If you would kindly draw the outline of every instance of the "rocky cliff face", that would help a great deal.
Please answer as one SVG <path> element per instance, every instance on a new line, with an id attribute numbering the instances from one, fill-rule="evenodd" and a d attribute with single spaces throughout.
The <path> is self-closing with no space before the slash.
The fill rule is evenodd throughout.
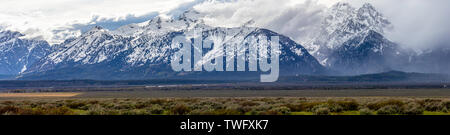
<path id="1" fill-rule="evenodd" d="M 100 27 L 96 27 L 77 38 L 60 45 L 57 51 L 51 53 L 38 62 L 20 77 L 26 79 L 138 79 L 183 77 L 190 76 L 200 77 L 207 76 L 202 74 L 222 74 L 220 73 L 178 73 L 173 71 L 170 67 L 170 56 L 175 52 L 170 46 L 174 37 L 184 35 L 192 40 L 194 33 L 202 32 L 202 39 L 208 38 L 213 40 L 215 44 L 237 44 L 239 49 L 245 46 L 241 42 L 246 41 L 253 45 L 271 36 L 279 36 L 281 45 L 280 66 L 281 75 L 316 74 L 324 73 L 324 69 L 316 59 L 309 54 L 307 50 L 287 37 L 269 30 L 261 28 L 247 27 L 245 26 L 233 28 L 212 27 L 204 24 L 200 18 L 201 14 L 195 11 L 188 11 L 176 19 L 163 19 L 158 17 L 144 23 L 126 25 L 114 31 L 109 31 Z M 214 48 L 205 51 L 204 58 L 211 58 L 216 53 L 223 52 L 228 55 L 234 52 L 220 51 L 216 50 L 225 48 Z M 227 72 L 226 74 L 216 77 L 225 77 L 228 75 L 242 75 L 242 73 Z"/>
<path id="2" fill-rule="evenodd" d="M 30 68 L 32 64 L 39 60 L 50 52 L 50 48 L 49 44 L 45 41 L 40 40 L 22 39 L 20 38 L 25 35 L 18 32 L 8 31 L 2 31 L 0 34 L 0 74 L 7 75 L 16 75 L 21 73 L 25 71 Z"/>

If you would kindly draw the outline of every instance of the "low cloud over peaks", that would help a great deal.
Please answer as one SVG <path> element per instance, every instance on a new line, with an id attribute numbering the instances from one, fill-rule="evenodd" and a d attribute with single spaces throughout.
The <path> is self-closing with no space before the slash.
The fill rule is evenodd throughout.
<path id="1" fill-rule="evenodd" d="M 45 39 L 51 43 L 59 43 L 69 37 L 77 36 L 96 25 L 112 30 L 124 25 L 146 21 L 156 16 L 167 16 L 175 17 L 187 10 L 192 8 L 207 15 L 204 20 L 208 25 L 227 27 L 239 27 L 250 21 L 255 22 L 247 25 L 266 28 L 280 33 L 290 37 L 299 43 L 303 43 L 316 29 L 321 20 L 324 10 L 339 1 L 347 2 L 355 7 L 359 7 L 368 2 L 374 5 L 379 12 L 383 13 L 392 24 L 394 29 L 385 35 L 389 39 L 404 46 L 415 48 L 426 48 L 437 45 L 445 45 L 449 43 L 450 27 L 450 17 L 448 17 L 450 1 L 446 0 L 331 0 L 190 0 L 186 1 L 174 0 L 134 0 L 113 0 L 105 1 L 95 0 L 87 1 L 69 0 L 64 2 L 57 0 L 43 0 L 34 2 L 27 0 L 17 0 L 13 1 L 4 1 L 0 7 L 0 28 L 22 32 L 31 38 L 38 37 Z"/>
<path id="2" fill-rule="evenodd" d="M 267 28 L 288 36 L 298 41 L 299 41 L 304 37 L 309 35 L 308 31 L 314 30 L 316 24 L 320 23 L 321 14 L 328 4 L 323 2 L 310 0 L 300 1 L 285 0 L 271 1 L 250 1 L 242 0 L 244 1 L 226 2 L 217 2 L 203 3 L 193 7 L 203 13 L 209 14 L 205 17 L 205 21 L 208 25 L 227 27 L 237 27 L 242 25 L 251 20 L 254 21 L 253 26 Z"/>

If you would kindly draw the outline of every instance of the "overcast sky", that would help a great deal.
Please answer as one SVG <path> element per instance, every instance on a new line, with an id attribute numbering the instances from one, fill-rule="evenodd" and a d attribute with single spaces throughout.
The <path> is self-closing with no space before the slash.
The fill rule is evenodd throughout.
<path id="1" fill-rule="evenodd" d="M 286 35 L 300 42 L 302 36 L 307 35 L 309 31 L 313 30 L 311 26 L 319 21 L 321 12 L 326 8 L 339 1 L 339 0 L 223 0 L 219 1 L 209 0 L 38 0 L 0 0 L 0 29 L 6 29 L 19 31 L 31 38 L 41 38 L 53 43 L 58 43 L 70 36 L 77 36 L 93 26 L 98 25 L 110 29 L 114 29 L 122 25 L 133 23 L 143 22 L 159 15 L 167 17 L 179 15 L 182 11 L 192 8 L 208 14 L 204 21 L 211 25 L 230 27 L 239 26 L 250 20 L 254 20 L 256 26 L 268 28 Z M 419 47 L 448 43 L 449 39 L 447 38 L 450 33 L 449 24 L 450 0 L 340 0 L 347 1 L 357 8 L 366 2 L 370 2 L 394 24 L 394 30 L 386 35 L 390 40 L 409 46 Z"/>
<path id="2" fill-rule="evenodd" d="M 403 45 L 408 46 L 422 48 L 426 48 L 430 46 L 439 45 L 450 45 L 450 24 L 450 10 L 449 6 L 450 4 L 450 0 L 372 0 L 372 2 L 381 12 L 385 14 L 388 18 L 394 25 L 394 31 L 387 35 L 390 39 L 400 43 Z"/>
<path id="3" fill-rule="evenodd" d="M 71 35 L 79 35 L 81 31 L 92 25 L 101 25 L 108 28 L 115 28 L 121 25 L 138 22 L 142 22 L 151 18 L 159 14 L 166 14 L 170 11 L 180 7 L 181 5 L 194 2 L 194 0 L 111 0 L 0 0 L 0 25 L 5 28 L 19 31 L 31 37 L 41 36 L 45 39 L 55 43 L 61 41 L 61 38 Z"/>

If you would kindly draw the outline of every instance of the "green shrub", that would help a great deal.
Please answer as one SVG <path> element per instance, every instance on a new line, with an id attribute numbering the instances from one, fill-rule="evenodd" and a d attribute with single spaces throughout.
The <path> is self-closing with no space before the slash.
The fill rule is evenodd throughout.
<path id="1" fill-rule="evenodd" d="M 14 114 L 19 115 L 38 115 L 40 114 L 36 114 L 31 108 L 20 108 L 18 112 Z"/>
<path id="2" fill-rule="evenodd" d="M 441 103 L 443 109 L 444 108 L 450 108 L 450 101 L 445 101 Z"/>
<path id="3" fill-rule="evenodd" d="M 187 114 L 191 111 L 190 108 L 182 104 L 181 104 L 174 106 L 170 111 L 171 114 L 176 115 L 183 115 Z"/>
<path id="4" fill-rule="evenodd" d="M 220 110 L 215 110 L 213 114 L 216 115 L 241 115 L 242 113 L 238 111 L 234 110 L 224 109 L 218 109 Z"/>
<path id="5" fill-rule="evenodd" d="M 312 112 L 316 115 L 329 115 L 331 111 L 330 110 L 329 106 L 326 104 L 322 104 L 315 106 L 312 108 Z"/>
<path id="6" fill-rule="evenodd" d="M 446 107 L 441 110 L 441 111 L 445 113 L 448 113 L 449 111 L 447 107 Z"/>
<path id="7" fill-rule="evenodd" d="M 337 112 L 338 113 L 343 111 L 344 110 L 343 107 L 339 106 L 341 105 L 335 104 L 330 104 L 332 105 L 328 105 L 328 107 L 331 113 L 332 112 Z"/>
<path id="8" fill-rule="evenodd" d="M 324 103 L 322 102 L 302 102 L 299 104 L 289 104 L 283 105 L 289 108 L 292 112 L 310 111 L 312 111 L 313 107 Z"/>
<path id="9" fill-rule="evenodd" d="M 266 104 L 262 104 L 257 106 L 252 107 L 252 110 L 250 111 L 264 111 L 269 110 L 274 107 L 272 106 L 274 105 Z M 287 108 L 289 107 L 283 106 Z M 290 111 L 290 108 L 289 109 Z"/>
<path id="10" fill-rule="evenodd" d="M 213 115 L 212 112 L 204 110 L 198 109 L 194 109 L 190 111 L 189 115 Z"/>
<path id="11" fill-rule="evenodd" d="M 164 110 L 160 105 L 156 104 L 152 106 L 151 106 L 149 110 L 150 113 L 153 114 L 163 114 Z"/>
<path id="12" fill-rule="evenodd" d="M 332 112 L 336 112 L 338 113 L 343 111 L 344 110 L 343 107 L 342 107 L 339 105 L 335 103 L 323 103 L 315 106 L 311 109 L 310 109 L 313 113 L 314 111 L 314 110 L 321 107 L 328 108 L 329 111 Z"/>
<path id="13" fill-rule="evenodd" d="M 419 115 L 423 114 L 424 110 L 422 106 L 421 105 L 417 103 L 411 102 L 412 103 L 408 103 L 408 104 L 403 106 L 402 114 L 411 115 Z"/>
<path id="14" fill-rule="evenodd" d="M 431 101 L 426 101 L 424 102 L 424 106 L 425 110 L 430 111 L 440 111 L 444 108 L 443 107 L 440 101 L 430 100 Z"/>
<path id="15" fill-rule="evenodd" d="M 132 103 L 120 103 L 119 105 L 115 106 L 115 109 L 124 110 L 129 110 L 136 109 L 136 105 Z"/>
<path id="16" fill-rule="evenodd" d="M 37 112 L 30 108 L 22 108 L 14 106 L 7 106 L 0 108 L 0 114 L 9 115 L 43 115 L 44 113 Z"/>
<path id="17" fill-rule="evenodd" d="M 273 108 L 269 111 L 273 111 L 281 113 L 279 114 L 284 114 L 285 115 L 290 113 L 291 112 L 290 108 L 283 106 L 279 107 Z"/>
<path id="18" fill-rule="evenodd" d="M 238 106 L 235 110 L 240 112 L 243 113 L 249 112 L 253 110 L 253 107 L 249 106 Z"/>
<path id="19" fill-rule="evenodd" d="M 386 106 L 402 106 L 405 104 L 402 101 L 393 99 L 389 99 L 391 100 L 377 102 L 375 103 L 371 103 L 367 105 L 368 108 L 372 110 L 378 110 Z"/>
<path id="20" fill-rule="evenodd" d="M 341 106 L 344 111 L 354 111 L 358 110 L 359 106 L 360 106 L 359 103 L 353 100 L 349 101 L 336 101 L 335 103 L 340 106 Z"/>
<path id="21" fill-rule="evenodd" d="M 401 108 L 399 106 L 395 105 L 386 105 L 388 106 L 384 106 L 377 110 L 377 114 L 380 115 L 389 115 L 398 114 L 402 112 Z"/>
<path id="22" fill-rule="evenodd" d="M 147 111 L 139 109 L 135 109 L 131 110 L 126 110 L 122 112 L 121 111 L 121 115 L 149 115 L 149 113 L 147 113 Z"/>
<path id="23" fill-rule="evenodd" d="M 15 103 L 12 101 L 4 101 L 0 104 L 7 105 L 13 105 Z"/>
<path id="24" fill-rule="evenodd" d="M 9 114 L 13 113 L 11 114 L 15 114 L 19 112 L 20 108 L 19 108 L 15 106 L 7 105 L 9 106 L 5 106 L 1 108 L 0 109 L 0 114 L 5 114 L 5 113 Z"/>
<path id="25" fill-rule="evenodd" d="M 289 108 L 290 110 L 295 112 L 302 111 L 301 107 L 298 103 L 297 105 L 291 104 L 285 104 L 287 105 L 283 105 Z"/>
<path id="26" fill-rule="evenodd" d="M 81 109 L 81 108 L 85 109 L 86 108 L 82 108 L 87 105 L 85 102 L 70 102 L 67 104 L 67 108 L 68 107 L 72 109 Z"/>
<path id="27" fill-rule="evenodd" d="M 147 102 L 150 104 L 155 104 L 162 105 L 167 102 L 167 100 L 161 99 L 151 99 L 151 100 Z"/>
<path id="28" fill-rule="evenodd" d="M 97 100 L 92 100 L 88 101 L 88 104 L 98 104 L 100 102 Z"/>
<path id="29" fill-rule="evenodd" d="M 427 102 L 441 102 L 443 100 L 439 99 L 425 99 L 422 101 Z"/>
<path id="30" fill-rule="evenodd" d="M 257 114 L 260 115 L 281 115 L 283 114 L 277 111 L 269 110 L 267 111 L 263 111 Z"/>
<path id="31" fill-rule="evenodd" d="M 153 105 L 148 102 L 140 102 L 136 104 L 135 107 L 137 109 L 141 109 L 152 106 Z"/>
<path id="32" fill-rule="evenodd" d="M 208 111 L 200 110 L 195 110 L 191 112 L 191 114 L 200 115 L 242 115 L 242 113 L 236 110 L 226 109 L 220 109 L 216 110 L 206 110 Z"/>
<path id="33" fill-rule="evenodd" d="M 33 108 L 32 110 L 32 114 L 28 114 L 31 115 L 45 115 L 46 113 L 46 109 L 44 109 L 40 107 L 38 108 Z"/>
<path id="34" fill-rule="evenodd" d="M 69 108 L 65 106 L 61 106 L 63 107 L 49 108 L 47 110 L 47 114 L 50 115 L 73 115 L 73 111 Z"/>
<path id="35" fill-rule="evenodd" d="M 360 115 L 373 115 L 374 114 L 373 111 L 368 108 L 364 108 L 359 110 Z"/>
<path id="36" fill-rule="evenodd" d="M 88 114 L 91 115 L 108 115 L 108 114 L 103 107 L 97 104 L 97 105 L 90 106 L 88 110 Z"/>
<path id="37" fill-rule="evenodd" d="M 245 101 L 239 104 L 242 106 L 254 106 L 259 105 L 259 103 L 251 101 Z"/>

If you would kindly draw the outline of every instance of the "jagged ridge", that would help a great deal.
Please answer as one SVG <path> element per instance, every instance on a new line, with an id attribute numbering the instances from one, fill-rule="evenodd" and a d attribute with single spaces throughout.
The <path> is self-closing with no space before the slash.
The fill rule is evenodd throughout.
<path id="1" fill-rule="evenodd" d="M 49 44 L 45 41 L 42 40 L 24 39 L 19 38 L 25 35 L 18 32 L 8 31 L 2 31 L 0 34 L 0 74 L 7 75 L 16 75 L 21 73 L 28 69 L 34 63 L 46 55 L 50 52 L 50 48 Z"/>
<path id="2" fill-rule="evenodd" d="M 286 74 L 292 75 L 301 74 L 319 74 L 324 73 L 324 69 L 316 59 L 308 53 L 306 49 L 289 38 L 266 29 L 249 27 L 244 26 L 240 27 L 232 28 L 212 27 L 205 24 L 199 19 L 202 14 L 195 11 L 188 11 L 176 19 L 165 19 L 158 17 L 143 23 L 124 26 L 115 31 L 108 31 L 100 27 L 96 27 L 77 38 L 60 45 L 59 51 L 54 52 L 42 59 L 20 77 L 23 79 L 143 79 L 156 78 L 185 77 L 190 76 L 197 77 L 201 77 L 205 74 L 223 74 L 221 73 L 177 73 L 172 71 L 169 61 L 173 51 L 170 47 L 172 39 L 178 35 L 185 35 L 188 37 L 195 37 L 194 33 L 200 30 L 203 32 L 202 38 L 210 37 L 217 43 L 231 44 L 247 40 L 250 35 L 258 38 L 254 41 L 259 41 L 266 37 L 275 36 L 280 36 L 281 49 L 280 64 L 281 75 Z M 218 51 L 214 48 L 206 53 L 205 57 L 211 56 Z M 232 75 L 228 71 L 225 75 L 215 77 L 221 77 Z M 242 73 L 234 73 L 237 75 L 242 75 Z"/>

